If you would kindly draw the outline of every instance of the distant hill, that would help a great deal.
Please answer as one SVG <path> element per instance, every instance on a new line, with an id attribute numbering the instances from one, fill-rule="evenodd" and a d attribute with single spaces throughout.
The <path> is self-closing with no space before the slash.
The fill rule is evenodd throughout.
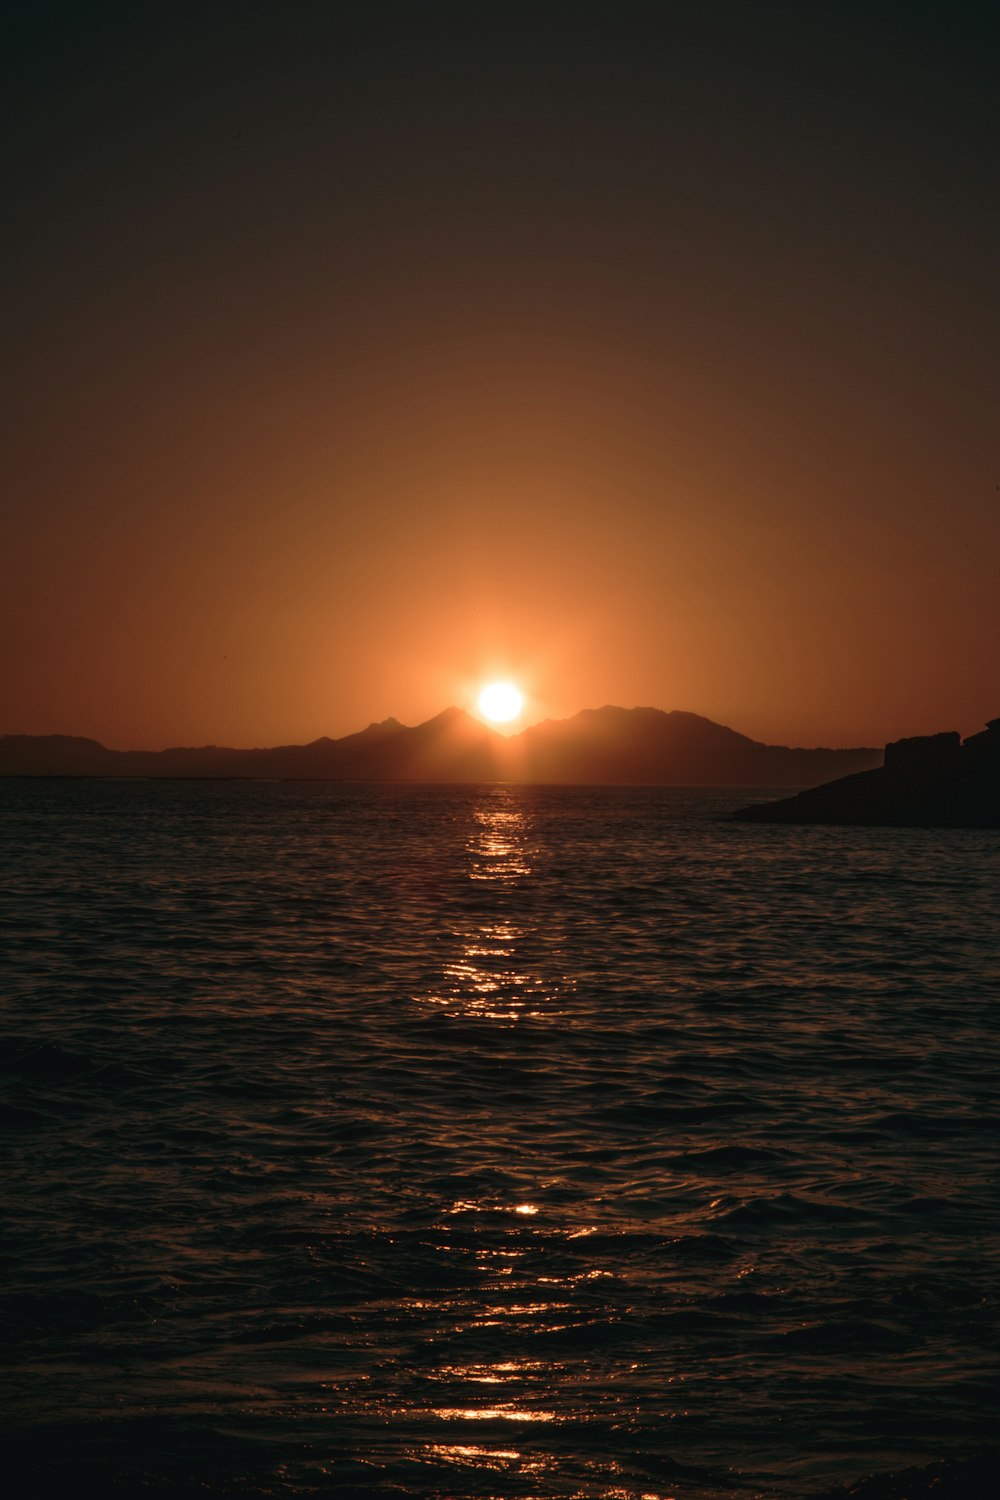
<path id="1" fill-rule="evenodd" d="M 65 736 L 0 736 L 0 776 L 90 776 L 185 777 L 434 782 L 473 782 L 501 780 L 530 783 L 740 785 L 807 786 L 879 764 L 881 753 L 872 749 L 799 749 L 764 745 L 701 716 L 685 712 L 609 707 L 584 711 L 565 721 L 547 721 L 507 738 L 454 706 L 412 729 L 391 718 L 339 739 L 322 738 L 308 744 L 244 750 L 212 746 L 151 751 L 115 751 L 92 740 Z"/>
<path id="2" fill-rule="evenodd" d="M 1000 718 L 990 720 L 985 731 L 962 740 L 956 731 L 906 739 L 886 744 L 883 766 L 810 788 L 793 797 L 741 809 L 733 816 L 742 821 L 777 823 L 915 827 L 1000 828 Z"/>
<path id="3" fill-rule="evenodd" d="M 877 750 L 793 749 L 762 744 L 699 715 L 682 711 L 665 712 L 654 708 L 625 709 L 609 706 L 595 710 L 584 710 L 568 720 L 546 722 L 527 729 L 509 742 L 515 779 L 535 782 L 800 786 L 814 784 L 830 776 L 877 765 L 881 757 Z"/>

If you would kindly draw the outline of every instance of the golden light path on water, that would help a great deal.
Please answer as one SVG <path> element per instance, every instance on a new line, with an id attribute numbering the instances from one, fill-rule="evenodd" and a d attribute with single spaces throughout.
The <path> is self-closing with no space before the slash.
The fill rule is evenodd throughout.
<path id="1" fill-rule="evenodd" d="M 488 905 L 469 927 L 458 950 L 445 961 L 440 990 L 422 998 L 424 1003 L 442 1008 L 448 1014 L 487 1021 L 551 1020 L 560 985 L 547 986 L 543 975 L 530 973 L 528 964 L 519 962 L 519 947 L 527 936 L 524 926 L 498 904 L 492 910 Z M 466 842 L 466 875 L 473 891 L 485 896 L 491 889 L 499 896 L 529 880 L 533 873 L 531 817 L 512 790 L 499 787 L 472 810 L 473 825 Z"/>
<path id="2" fill-rule="evenodd" d="M 974 831 L 819 830 L 774 840 L 720 818 L 718 797 L 660 788 L 378 787 L 103 782 L 11 783 L 0 821 L 16 863 L 5 874 L 5 903 L 15 914 L 4 1001 L 5 1244 L 16 1332 L 0 1363 L 5 1430 L 47 1474 L 122 1462 L 121 1493 L 186 1492 L 283 1495 L 394 1496 L 411 1500 L 790 1500 L 872 1472 L 931 1465 L 991 1436 L 995 1400 L 996 1132 L 980 1102 L 996 1095 L 996 847 Z"/>
<path id="3" fill-rule="evenodd" d="M 444 960 L 439 988 L 418 999 L 452 1018 L 498 1024 L 553 1022 L 562 1014 L 563 975 L 539 975 L 537 962 L 521 961 L 520 952 L 531 933 L 504 905 L 504 897 L 524 887 L 535 872 L 532 815 L 512 789 L 494 788 L 472 810 L 472 825 L 465 843 L 466 875 L 479 914 L 461 937 L 459 949 Z M 475 1259 L 485 1279 L 480 1297 L 468 1310 L 466 1331 L 513 1329 L 525 1335 L 558 1334 L 567 1328 L 570 1305 L 557 1291 L 610 1274 L 593 1268 L 563 1276 L 537 1276 L 533 1279 L 546 1300 L 525 1299 L 526 1286 L 510 1284 L 521 1271 L 519 1263 L 551 1240 L 585 1238 L 589 1227 L 547 1225 L 536 1202 L 458 1198 L 445 1212 L 446 1219 L 470 1222 L 490 1242 L 476 1249 Z M 560 1385 L 560 1365 L 549 1360 L 522 1358 L 440 1365 L 431 1379 L 471 1392 L 465 1403 L 431 1404 L 424 1414 L 443 1423 L 554 1427 L 588 1417 L 586 1412 L 556 1411 L 544 1398 Z M 560 1468 L 560 1459 L 528 1447 L 439 1441 L 422 1444 L 418 1456 L 459 1469 L 484 1471 L 541 1482 Z M 603 1496 L 640 1500 L 636 1490 L 602 1488 Z M 619 1467 L 609 1461 L 599 1466 L 612 1482 Z M 671 1500 L 671 1496 L 649 1490 L 641 1500 Z M 475 1387 L 488 1387 L 488 1399 L 477 1399 Z M 396 1414 L 412 1418 L 412 1408 Z"/>

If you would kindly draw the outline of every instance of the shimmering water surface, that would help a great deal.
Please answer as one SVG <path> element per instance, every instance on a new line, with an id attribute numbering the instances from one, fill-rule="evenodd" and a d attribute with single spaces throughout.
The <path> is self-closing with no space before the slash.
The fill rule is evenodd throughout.
<path id="1" fill-rule="evenodd" d="M 97 1479 L 108 1493 L 200 1485 L 197 1493 L 539 1497 L 785 1496 L 978 1447 L 997 1418 L 999 839 L 985 832 L 756 828 L 719 819 L 746 794 L 663 789 L 418 788 L 264 784 L 0 782 L 4 1177 L 4 1462 L 31 1481 Z"/>

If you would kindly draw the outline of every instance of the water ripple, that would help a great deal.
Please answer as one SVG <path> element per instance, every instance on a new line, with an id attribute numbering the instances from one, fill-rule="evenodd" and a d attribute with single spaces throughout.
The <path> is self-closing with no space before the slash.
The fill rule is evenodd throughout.
<path id="1" fill-rule="evenodd" d="M 4 1463 L 25 1485 L 95 1483 L 106 1492 L 514 1497 L 784 1496 L 977 1448 L 998 1416 L 997 963 L 995 905 L 1000 854 L 994 837 L 972 832 L 760 828 L 717 821 L 728 794 L 685 789 L 431 788 L 155 783 L 0 782 L 2 991 L 0 1122 L 6 1145 L 2 1369 Z"/>

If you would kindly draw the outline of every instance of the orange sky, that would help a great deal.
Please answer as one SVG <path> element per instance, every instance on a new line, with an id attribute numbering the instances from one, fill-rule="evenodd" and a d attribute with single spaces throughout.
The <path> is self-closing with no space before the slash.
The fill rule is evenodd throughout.
<path id="1" fill-rule="evenodd" d="M 553 31 L 442 29 L 395 35 L 306 6 L 294 25 L 271 6 L 161 35 L 149 17 L 108 38 L 21 36 L 36 85 L 15 102 L 15 276 L 8 284 L 11 363 L 4 403 L 5 552 L 0 618 L 0 732 L 87 734 L 119 748 L 189 743 L 272 744 L 346 733 L 389 714 L 414 724 L 454 701 L 469 707 L 486 677 L 512 676 L 531 698 L 524 722 L 608 703 L 691 709 L 768 742 L 858 744 L 951 727 L 969 733 L 1000 711 L 997 563 L 1000 558 L 995 200 L 990 93 L 973 35 L 949 50 L 919 26 L 903 48 L 886 33 L 845 31 L 834 10 L 793 27 L 784 7 L 765 7 L 774 33 L 749 38 L 738 7 L 718 6 L 713 27 L 673 6 L 610 10 L 567 51 Z"/>

